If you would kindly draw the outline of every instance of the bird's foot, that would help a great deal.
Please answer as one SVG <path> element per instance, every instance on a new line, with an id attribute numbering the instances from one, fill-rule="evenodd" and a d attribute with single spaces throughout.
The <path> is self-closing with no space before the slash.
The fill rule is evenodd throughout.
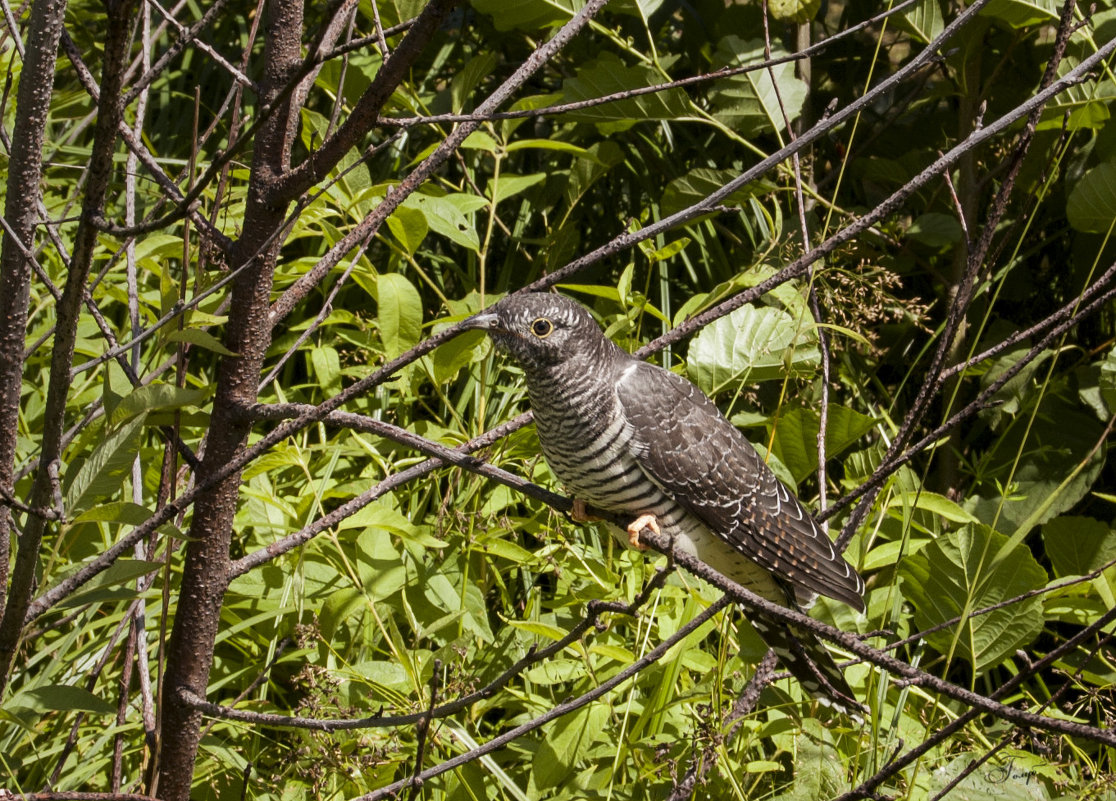
<path id="1" fill-rule="evenodd" d="M 599 521 L 603 519 L 589 513 L 587 505 L 582 499 L 574 498 L 572 502 L 572 507 L 569 513 L 569 517 L 575 522 L 582 523 Z"/>
<path id="2" fill-rule="evenodd" d="M 640 532 L 645 528 L 650 528 L 657 535 L 661 534 L 656 517 L 650 513 L 641 515 L 627 527 L 630 545 L 637 550 L 647 550 L 647 546 L 641 543 L 639 539 Z"/>

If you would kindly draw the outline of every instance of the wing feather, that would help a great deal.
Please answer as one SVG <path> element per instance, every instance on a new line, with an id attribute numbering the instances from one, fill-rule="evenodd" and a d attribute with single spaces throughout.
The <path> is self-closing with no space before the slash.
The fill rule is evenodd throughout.
<path id="1" fill-rule="evenodd" d="M 635 361 L 624 369 L 617 383 L 618 397 L 634 433 L 633 446 L 641 465 L 651 479 L 715 533 L 740 552 L 790 585 L 801 603 L 818 593 L 844 602 L 862 611 L 864 582 L 848 562 L 837 552 L 826 534 L 792 492 L 773 474 L 753 447 L 705 395 L 690 382 L 660 367 Z"/>

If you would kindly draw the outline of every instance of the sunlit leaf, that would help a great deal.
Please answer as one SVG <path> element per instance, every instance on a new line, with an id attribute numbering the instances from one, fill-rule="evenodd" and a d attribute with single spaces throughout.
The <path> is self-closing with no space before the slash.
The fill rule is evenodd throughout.
<path id="1" fill-rule="evenodd" d="M 84 461 L 66 471 L 63 481 L 66 508 L 71 515 L 83 511 L 96 503 L 102 503 L 110 499 L 120 488 L 137 452 L 145 418 L 140 413 L 112 430 Z"/>
<path id="2" fill-rule="evenodd" d="M 745 136 L 784 130 L 788 121 L 793 122 L 801 113 L 806 97 L 806 85 L 794 75 L 794 66 L 789 63 L 782 63 L 770 69 L 763 68 L 717 80 L 712 97 L 714 116 L 727 126 Z M 762 63 L 764 59 L 764 44 L 762 39 L 744 39 L 735 35 L 728 35 L 719 40 L 714 60 L 714 67 L 743 66 Z M 778 48 L 772 48 L 772 56 L 780 56 L 785 54 Z"/>
<path id="3" fill-rule="evenodd" d="M 387 273 L 377 276 L 376 281 L 377 319 L 385 353 L 390 358 L 394 358 L 418 343 L 421 333 L 423 312 L 421 297 L 413 285 L 404 277 L 396 273 Z"/>
<path id="4" fill-rule="evenodd" d="M 564 104 L 609 96 L 663 83 L 662 77 L 649 68 L 638 66 L 627 67 L 616 56 L 606 52 L 597 58 L 583 63 L 578 69 L 575 77 L 567 79 L 563 84 Z M 566 113 L 568 118 L 599 122 L 612 122 L 621 121 L 631 123 L 653 120 L 668 120 L 686 116 L 689 112 L 687 96 L 677 88 L 605 103 Z"/>
<path id="5" fill-rule="evenodd" d="M 971 613 L 1045 586 L 1047 578 L 1046 572 L 1026 549 L 1014 549 L 992 569 L 993 560 L 1007 543 L 1007 536 L 981 525 L 974 524 L 946 533 L 912 556 L 904 560 L 899 567 L 904 593 L 915 607 L 915 622 L 919 629 L 927 629 L 964 614 L 966 618 L 960 623 L 927 635 L 928 641 L 942 654 L 953 653 L 971 663 L 978 674 L 994 667 L 1016 650 L 1026 646 L 1041 632 L 1044 621 L 1041 598 L 1030 597 L 975 617 Z"/>
<path id="6" fill-rule="evenodd" d="M 693 340 L 687 353 L 687 367 L 690 377 L 708 394 L 715 394 L 726 389 L 734 388 L 742 382 L 757 382 L 782 378 L 789 368 L 794 373 L 812 373 L 820 359 L 810 327 L 801 327 L 784 311 L 770 307 L 757 307 L 747 304 L 706 326 Z"/>

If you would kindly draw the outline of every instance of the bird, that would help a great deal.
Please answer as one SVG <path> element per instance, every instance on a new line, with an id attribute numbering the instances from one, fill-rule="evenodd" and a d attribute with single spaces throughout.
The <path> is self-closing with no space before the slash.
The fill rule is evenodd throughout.
<path id="1" fill-rule="evenodd" d="M 862 613 L 865 583 L 793 492 L 772 471 L 752 445 L 695 384 L 667 369 L 636 358 L 607 338 L 587 307 L 565 296 L 547 292 L 512 294 L 463 322 L 464 328 L 486 330 L 498 350 L 510 355 L 522 368 L 542 452 L 550 468 L 574 498 L 575 519 L 586 519 L 588 507 L 633 520 L 625 533 L 630 544 L 639 547 L 638 534 L 646 526 L 671 538 L 674 549 L 685 552 L 767 600 L 805 612 L 820 594 L 840 601 Z M 829 651 L 810 630 L 753 613 L 748 619 L 787 669 L 813 697 L 856 718 L 862 708 Z"/>

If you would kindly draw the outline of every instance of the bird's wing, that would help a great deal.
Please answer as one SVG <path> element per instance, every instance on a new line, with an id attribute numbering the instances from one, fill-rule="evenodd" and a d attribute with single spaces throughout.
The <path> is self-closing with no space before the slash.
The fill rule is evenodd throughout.
<path id="1" fill-rule="evenodd" d="M 841 601 L 863 611 L 863 580 L 835 549 L 828 537 L 794 495 L 770 470 L 750 443 L 694 384 L 660 367 L 635 361 L 624 367 L 616 386 L 618 397 L 633 431 L 633 443 L 639 463 L 648 477 L 738 551 L 790 585 L 799 597 L 821 594 Z"/>

